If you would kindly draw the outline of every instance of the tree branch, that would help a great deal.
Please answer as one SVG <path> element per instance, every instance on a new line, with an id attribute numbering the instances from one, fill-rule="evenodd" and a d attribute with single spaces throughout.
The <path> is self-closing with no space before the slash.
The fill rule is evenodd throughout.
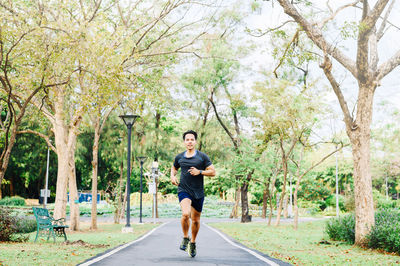
<path id="1" fill-rule="evenodd" d="M 345 9 L 349 7 L 354 6 L 360 2 L 360 0 L 358 0 L 353 2 L 342 6 L 335 10 L 337 11 L 333 12 L 329 5 L 329 1 L 327 1 L 327 3 L 328 7 L 331 12 L 331 16 L 328 17 L 321 21 L 317 23 L 317 25 L 321 30 L 326 24 L 327 23 L 332 20 L 336 17 L 338 13 Z"/>
<path id="2" fill-rule="evenodd" d="M 379 66 L 378 69 L 376 78 L 376 82 L 379 83 L 380 80 L 388 74 L 394 69 L 398 66 L 400 65 L 400 50 L 398 50 L 395 55 L 394 55 L 388 60 L 384 63 Z"/>
<path id="3" fill-rule="evenodd" d="M 328 55 L 325 54 L 324 59 L 324 63 L 320 65 L 329 81 L 339 101 L 339 103 L 344 115 L 344 120 L 347 127 L 352 130 L 354 129 L 353 120 L 352 116 L 350 114 L 347 103 L 341 90 L 339 84 L 336 80 L 332 74 L 331 69 L 332 71 L 332 63 Z"/>
<path id="4" fill-rule="evenodd" d="M 323 36 L 321 30 L 317 27 L 315 27 L 308 21 L 302 16 L 300 14 L 289 0 L 277 0 L 283 8 L 285 13 L 294 19 L 305 31 L 307 35 L 324 53 L 328 53 L 347 69 L 353 76 L 357 78 L 357 72 L 356 63 L 348 57 L 341 51 L 331 44 L 327 42 L 327 41 Z"/>
<path id="5" fill-rule="evenodd" d="M 238 144 L 236 140 L 233 136 L 232 134 L 226 126 L 220 117 L 213 99 L 213 92 L 210 97 L 208 99 L 213 107 L 214 111 L 218 121 L 230 138 L 233 143 L 236 150 L 238 150 Z"/>
<path id="6" fill-rule="evenodd" d="M 377 33 L 377 40 L 379 43 L 379 40 L 383 37 L 385 28 L 388 20 L 388 18 L 393 8 L 395 1 L 392 1 L 389 6 L 386 12 L 382 22 Z"/>
<path id="7" fill-rule="evenodd" d="M 29 129 L 27 130 L 17 131 L 17 134 L 23 134 L 27 133 L 36 135 L 40 137 L 45 140 L 47 144 L 51 149 L 53 151 L 56 153 L 57 153 L 57 149 L 52 144 L 49 137 L 46 135 L 42 133 L 33 130 L 29 130 Z"/>

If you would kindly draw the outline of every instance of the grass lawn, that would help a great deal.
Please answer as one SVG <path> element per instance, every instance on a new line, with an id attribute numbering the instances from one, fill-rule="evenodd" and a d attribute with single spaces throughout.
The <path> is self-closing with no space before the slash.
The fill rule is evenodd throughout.
<path id="1" fill-rule="evenodd" d="M 330 241 L 324 232 L 325 221 L 300 222 L 298 231 L 295 231 L 291 225 L 281 225 L 280 227 L 268 226 L 263 222 L 254 222 L 245 224 L 237 223 L 216 223 L 211 225 L 225 233 L 248 247 L 258 250 L 273 257 L 290 263 L 296 265 L 393 265 L 400 264 L 400 256 L 380 253 L 374 250 L 364 249 L 340 242 Z M 329 240 L 330 244 L 319 244 L 320 240 Z"/>
<path id="2" fill-rule="evenodd" d="M 67 245 L 63 244 L 63 238 L 56 238 L 55 245 L 52 240 L 46 242 L 44 238 L 39 239 L 37 243 L 33 243 L 36 232 L 29 234 L 30 238 L 28 242 L 22 243 L 10 243 L 0 242 L 0 265 L 8 265 L 6 266 L 16 265 L 75 265 L 106 250 L 134 240 L 138 238 L 158 225 L 151 224 L 131 224 L 135 233 L 128 233 L 124 234 L 120 232 L 124 225 L 106 224 L 99 224 L 99 229 L 95 231 L 88 231 L 89 224 L 81 225 L 82 231 L 67 233 L 68 240 L 72 242 L 81 240 L 90 245 L 73 244 L 75 245 Z"/>

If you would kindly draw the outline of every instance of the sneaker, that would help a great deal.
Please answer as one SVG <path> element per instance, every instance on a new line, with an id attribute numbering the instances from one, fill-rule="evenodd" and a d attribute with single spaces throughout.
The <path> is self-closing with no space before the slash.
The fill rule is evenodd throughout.
<path id="1" fill-rule="evenodd" d="M 196 243 L 190 243 L 188 249 L 187 248 L 188 253 L 191 257 L 195 257 L 196 255 Z"/>
<path id="2" fill-rule="evenodd" d="M 190 240 L 190 238 L 188 238 L 184 237 L 180 246 L 180 249 L 186 251 L 187 248 Z"/>

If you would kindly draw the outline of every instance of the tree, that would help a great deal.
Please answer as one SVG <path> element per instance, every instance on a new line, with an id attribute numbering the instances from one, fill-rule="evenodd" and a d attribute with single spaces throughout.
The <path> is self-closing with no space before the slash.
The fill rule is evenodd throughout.
<path id="1" fill-rule="evenodd" d="M 365 244 L 366 237 L 374 223 L 374 214 L 372 192 L 372 185 L 370 165 L 370 128 L 372 120 L 374 94 L 382 79 L 400 64 L 400 50 L 385 62 L 378 65 L 379 61 L 378 45 L 387 30 L 389 16 L 396 1 L 392 1 L 388 6 L 389 0 L 378 0 L 372 8 L 367 1 L 355 1 L 342 6 L 334 10 L 328 5 L 328 16 L 318 22 L 310 20 L 296 8 L 292 0 L 278 0 L 285 13 L 295 20 L 313 43 L 318 47 L 323 54 L 323 62 L 321 66 L 337 97 L 344 116 L 344 121 L 346 125 L 346 131 L 351 143 L 354 165 L 354 176 L 356 211 L 356 224 L 355 243 L 359 245 Z M 361 18 L 358 22 L 356 30 L 357 40 L 355 47 L 357 51 L 355 60 L 346 55 L 341 49 L 329 41 L 323 30 L 330 22 L 334 21 L 338 13 L 348 7 L 361 8 Z M 331 58 L 333 58 L 347 70 L 356 80 L 358 84 L 357 110 L 355 116 L 350 111 L 341 87 L 333 75 Z M 386 14 L 382 15 L 386 7 Z M 381 20 L 380 26 L 377 21 Z"/>
<path id="2" fill-rule="evenodd" d="M 20 6 L 9 3 L 2 3 L 0 6 L 0 16 L 2 21 L 2 25 L 0 31 L 0 82 L 2 91 L 0 95 L 0 108 L 4 116 L 0 121 L 1 137 L 3 140 L 1 145 L 0 164 L 0 183 L 2 183 L 17 136 L 19 128 L 22 122 L 30 103 L 39 92 L 47 92 L 50 88 L 68 83 L 68 77 L 60 77 L 58 72 L 56 78 L 51 79 L 51 65 L 56 59 L 57 45 L 51 42 L 43 36 L 43 29 L 40 24 L 40 18 L 34 15 L 36 13 L 30 9 L 25 12 L 20 12 L 28 3 L 19 1 Z M 2 197 L 1 188 L 0 184 L 0 197 Z"/>
<path id="3" fill-rule="evenodd" d="M 286 191 L 287 178 L 289 171 L 289 161 L 298 143 L 311 135 L 312 130 L 318 122 L 317 113 L 323 109 L 317 96 L 318 92 L 308 84 L 308 87 L 298 86 L 292 83 L 271 78 L 263 82 L 257 82 L 254 87 L 254 93 L 253 97 L 258 101 L 261 109 L 257 115 L 259 122 L 260 137 L 267 143 L 276 138 L 279 147 L 281 158 L 281 166 L 283 177 L 282 189 L 277 214 L 276 225 L 279 225 Z M 274 177 L 280 171 L 275 171 Z"/>

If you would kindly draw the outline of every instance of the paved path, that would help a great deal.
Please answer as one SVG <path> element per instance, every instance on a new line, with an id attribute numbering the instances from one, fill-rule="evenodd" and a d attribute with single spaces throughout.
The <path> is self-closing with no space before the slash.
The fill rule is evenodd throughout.
<path id="1" fill-rule="evenodd" d="M 197 238 L 197 256 L 193 259 L 185 252 L 179 249 L 179 245 L 182 237 L 179 218 L 165 223 L 156 229 L 141 240 L 134 241 L 110 252 L 99 256 L 81 265 L 115 265 L 119 266 L 128 265 L 172 265 L 208 265 L 228 265 L 232 266 L 255 265 L 291 265 L 275 259 L 273 259 L 262 253 L 249 249 L 238 243 L 216 230 L 203 223 L 202 222 L 199 234 Z"/>

